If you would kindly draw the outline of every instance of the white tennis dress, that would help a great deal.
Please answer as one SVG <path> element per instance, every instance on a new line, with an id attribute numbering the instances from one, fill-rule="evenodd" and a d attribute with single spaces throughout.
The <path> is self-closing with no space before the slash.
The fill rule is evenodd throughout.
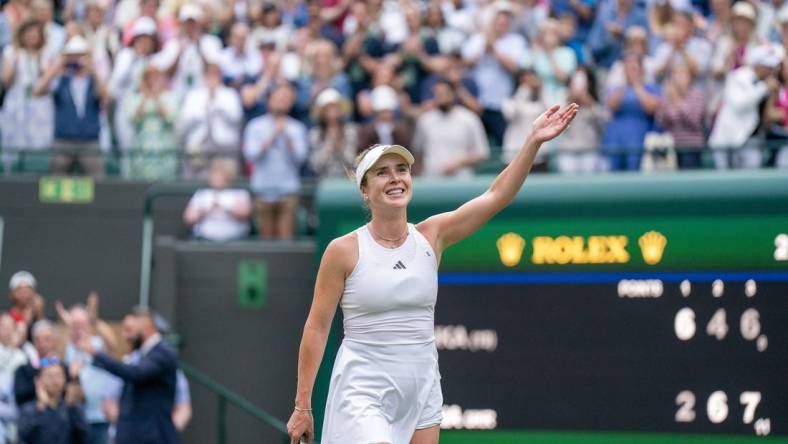
<path id="1" fill-rule="evenodd" d="M 344 316 L 344 339 L 337 354 L 332 373 L 325 414 L 321 442 L 325 444 L 366 444 L 375 443 L 408 444 L 415 430 L 430 427 L 441 423 L 443 403 L 434 334 L 434 310 L 437 294 L 437 262 L 430 244 L 412 224 L 408 224 L 408 237 L 400 247 L 391 249 L 379 245 L 371 236 L 366 226 L 357 229 L 359 261 L 347 280 L 340 303 Z"/>

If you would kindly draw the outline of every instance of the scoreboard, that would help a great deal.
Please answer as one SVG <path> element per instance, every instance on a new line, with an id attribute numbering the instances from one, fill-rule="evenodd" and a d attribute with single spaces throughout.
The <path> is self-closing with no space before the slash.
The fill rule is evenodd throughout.
<path id="1" fill-rule="evenodd" d="M 763 441 L 788 442 L 788 178 L 772 173 L 706 173 L 655 176 L 609 176 L 567 179 L 558 177 L 530 178 L 515 203 L 471 237 L 445 251 L 440 269 L 436 327 L 444 400 L 443 443 L 501 443 L 590 442 L 677 443 L 700 438 L 709 443 Z M 460 187 L 451 183 L 416 183 L 411 211 L 413 221 L 451 208 L 484 190 L 487 178 Z M 321 230 L 326 218 L 334 236 L 364 223 L 346 208 L 334 215 L 321 209 Z"/>

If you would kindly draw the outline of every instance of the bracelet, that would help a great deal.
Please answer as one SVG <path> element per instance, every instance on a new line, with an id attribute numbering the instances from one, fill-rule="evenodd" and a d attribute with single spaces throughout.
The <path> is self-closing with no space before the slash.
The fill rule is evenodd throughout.
<path id="1" fill-rule="evenodd" d="M 312 408 L 300 408 L 296 406 L 294 408 L 295 411 L 300 412 L 312 412 Z"/>

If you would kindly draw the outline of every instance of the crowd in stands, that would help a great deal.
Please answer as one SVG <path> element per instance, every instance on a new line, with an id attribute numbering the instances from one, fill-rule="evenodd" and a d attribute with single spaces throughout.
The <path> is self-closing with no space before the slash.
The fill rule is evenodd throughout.
<path id="1" fill-rule="evenodd" d="M 534 169 L 571 173 L 650 168 L 724 168 L 787 167 L 788 95 L 784 46 L 788 41 L 788 4 L 780 0 L 255 0 L 7 0 L 0 15 L 1 77 L 4 93 L 0 128 L 5 169 L 13 168 L 17 150 L 51 150 L 51 171 L 61 173 L 76 171 L 101 177 L 109 153 L 121 153 L 124 176 L 142 180 L 206 179 L 212 157 L 231 158 L 249 179 L 259 207 L 275 215 L 293 208 L 304 177 L 343 177 L 357 152 L 375 143 L 406 145 L 416 151 L 420 175 L 463 177 L 473 173 L 486 158 L 508 160 L 521 143 L 534 117 L 553 103 L 579 102 L 581 113 L 566 134 L 543 149 Z"/>
<path id="2" fill-rule="evenodd" d="M 85 303 L 66 308 L 58 301 L 54 302 L 59 322 L 46 319 L 44 309 L 46 301 L 37 291 L 37 280 L 28 271 L 14 273 L 10 281 L 10 310 L 0 313 L 0 444 L 131 444 L 143 442 L 174 443 L 178 440 L 153 436 L 153 440 L 145 440 L 146 434 L 157 434 L 170 428 L 171 436 L 186 428 L 191 418 L 191 405 L 188 382 L 183 373 L 177 369 L 177 359 L 172 349 L 162 338 L 168 327 L 162 318 L 146 310 L 138 309 L 124 318 L 120 329 L 112 327 L 99 316 L 99 296 L 91 292 Z M 158 402 L 151 402 L 151 390 L 160 398 Z"/>

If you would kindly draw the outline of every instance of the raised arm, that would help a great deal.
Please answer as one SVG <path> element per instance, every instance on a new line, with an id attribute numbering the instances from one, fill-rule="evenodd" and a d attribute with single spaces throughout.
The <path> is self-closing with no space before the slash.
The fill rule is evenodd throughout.
<path id="1" fill-rule="evenodd" d="M 294 411 L 288 423 L 288 429 L 292 442 L 297 443 L 299 438 L 305 435 L 309 443 L 314 437 L 314 426 L 311 411 L 312 406 L 311 401 L 313 388 L 318 369 L 323 356 L 329 332 L 344 286 L 345 280 L 355 265 L 358 255 L 355 235 L 348 235 L 330 242 L 324 253 L 316 279 L 313 302 L 305 325 L 299 352 L 297 389 L 294 406 L 298 409 Z"/>
<path id="2" fill-rule="evenodd" d="M 98 352 L 88 349 L 83 344 L 80 348 L 94 355 L 93 365 L 103 369 L 125 381 L 136 382 L 144 382 L 153 380 L 158 378 L 170 371 L 174 371 L 177 366 L 177 361 L 161 353 L 150 353 L 136 365 L 132 365 L 126 364 L 115 359 L 103 352 Z"/>
<path id="3" fill-rule="evenodd" d="M 573 103 L 559 113 L 559 105 L 555 105 L 536 119 L 531 132 L 512 162 L 498 175 L 486 192 L 462 205 L 458 209 L 431 217 L 418 225 L 418 229 L 433 242 L 439 252 L 471 235 L 512 201 L 522 186 L 529 172 L 539 148 L 543 143 L 556 137 L 569 125 L 577 113 L 578 105 Z"/>

